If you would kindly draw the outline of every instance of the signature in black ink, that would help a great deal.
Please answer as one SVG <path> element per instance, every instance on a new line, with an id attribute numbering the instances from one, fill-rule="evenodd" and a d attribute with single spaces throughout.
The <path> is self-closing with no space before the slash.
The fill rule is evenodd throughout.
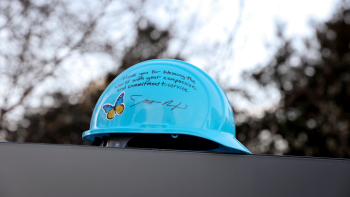
<path id="1" fill-rule="evenodd" d="M 151 105 L 154 103 L 160 103 L 162 102 L 151 100 L 146 99 L 142 101 L 130 106 L 131 107 L 132 107 L 139 104 L 144 103 Z"/>
<path id="2" fill-rule="evenodd" d="M 173 103 L 173 100 L 169 100 L 171 101 L 167 101 L 162 104 L 163 105 L 167 104 L 167 106 L 173 106 L 173 108 L 171 110 L 178 108 L 181 109 L 186 109 L 187 108 L 187 104 L 184 108 L 178 107 L 182 104 L 180 103 L 176 105 L 169 105 Z"/>
<path id="3" fill-rule="evenodd" d="M 136 101 L 132 98 L 135 96 L 143 96 L 141 95 L 131 95 L 130 98 L 134 101 Z"/>
<path id="4" fill-rule="evenodd" d="M 148 104 L 151 105 L 154 103 L 162 103 L 162 105 L 167 105 L 165 106 L 174 107 L 172 108 L 171 109 L 171 110 L 178 109 L 186 109 L 187 107 L 187 105 L 184 106 L 186 107 L 181 107 L 179 106 L 183 103 L 180 102 L 180 103 L 176 105 L 172 105 L 173 101 L 174 100 L 167 101 L 163 103 L 159 101 L 145 99 L 135 104 L 130 106 L 131 107 L 138 105 L 142 103 Z M 136 100 L 132 97 L 141 96 L 143 95 L 131 95 L 130 98 L 134 101 Z"/>

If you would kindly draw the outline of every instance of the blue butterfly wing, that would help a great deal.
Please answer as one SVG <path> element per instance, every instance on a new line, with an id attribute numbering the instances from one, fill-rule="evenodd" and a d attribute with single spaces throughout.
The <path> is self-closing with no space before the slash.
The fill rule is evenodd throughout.
<path id="1" fill-rule="evenodd" d="M 114 106 L 118 106 L 120 104 L 124 102 L 124 97 L 125 93 L 124 92 L 120 94 L 117 99 Z"/>
<path id="2" fill-rule="evenodd" d="M 104 110 L 106 114 L 115 107 L 109 104 L 105 104 L 104 106 L 103 104 L 103 110 Z"/>

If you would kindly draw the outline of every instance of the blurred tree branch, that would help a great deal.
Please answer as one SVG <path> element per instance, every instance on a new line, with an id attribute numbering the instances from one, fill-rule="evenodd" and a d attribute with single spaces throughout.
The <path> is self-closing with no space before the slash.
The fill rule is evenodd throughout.
<path id="1" fill-rule="evenodd" d="M 50 77 L 55 77 L 55 73 L 69 57 L 76 53 L 85 53 L 89 45 L 103 45 L 104 43 L 94 42 L 93 35 L 99 22 L 105 15 L 108 7 L 112 1 L 99 1 L 99 10 L 93 10 L 93 13 L 84 13 L 88 18 L 84 19 L 80 16 L 85 15 L 71 9 L 73 2 L 53 0 L 43 2 L 27 0 L 20 0 L 18 1 L 1 1 L 0 4 L 0 39 L 3 44 L 0 48 L 0 69 L 1 81 L 4 87 L 0 95 L 0 130 L 4 128 L 4 117 L 10 112 L 23 103 L 36 87 L 41 83 Z"/>
<path id="2" fill-rule="evenodd" d="M 24 121 L 30 123 L 30 127 L 25 124 L 19 124 L 18 132 L 10 132 L 6 139 L 10 141 L 18 141 L 66 144 L 90 144 L 80 138 L 81 132 L 88 130 L 91 116 L 95 105 L 101 94 L 111 81 L 127 68 L 137 63 L 151 59 L 156 59 L 162 57 L 168 48 L 169 41 L 171 38 L 169 31 L 165 30 L 165 31 L 157 29 L 154 24 L 148 21 L 145 27 L 137 26 L 137 36 L 132 46 L 127 49 L 126 50 L 121 60 L 121 66 L 117 69 L 110 73 L 104 78 L 92 82 L 85 87 L 82 94 L 77 99 L 77 103 L 70 103 L 70 97 L 59 92 L 53 93 L 51 96 L 55 99 L 55 103 L 59 103 L 59 107 L 55 107 L 48 109 L 42 109 L 44 113 L 31 113 L 28 111 L 25 115 Z M 157 31 L 157 37 L 152 36 Z"/>
<path id="3" fill-rule="evenodd" d="M 277 35 L 281 43 L 275 54 L 267 65 L 253 71 L 245 73 L 246 78 L 260 85 L 265 91 L 267 87 L 275 87 L 282 98 L 275 108 L 265 112 L 262 118 L 247 117 L 237 125 L 237 131 L 243 135 L 238 136 L 242 141 L 246 141 L 252 152 L 259 153 L 284 154 L 329 157 L 345 157 L 350 158 L 350 102 L 350 46 L 350 12 L 349 1 L 343 1 L 330 20 L 322 24 L 315 25 L 315 38 L 305 39 L 305 49 L 301 53 L 293 47 L 292 40 L 285 37 L 283 33 L 283 25 L 278 28 Z"/>

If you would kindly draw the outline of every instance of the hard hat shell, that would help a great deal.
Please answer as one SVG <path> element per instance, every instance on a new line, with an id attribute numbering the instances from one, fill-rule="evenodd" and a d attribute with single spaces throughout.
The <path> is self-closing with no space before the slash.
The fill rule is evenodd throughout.
<path id="1" fill-rule="evenodd" d="M 126 70 L 113 80 L 100 97 L 94 109 L 89 130 L 83 133 L 83 139 L 92 143 L 95 137 L 109 136 L 109 134 L 120 133 L 175 134 L 181 134 L 190 135 L 210 140 L 220 144 L 219 148 L 212 151 L 219 152 L 246 153 L 250 154 L 252 153 L 238 141 L 235 136 L 235 125 L 233 111 L 225 93 L 217 83 L 208 75 L 203 71 L 193 65 L 182 61 L 166 59 L 157 59 L 143 62 L 135 65 Z"/>

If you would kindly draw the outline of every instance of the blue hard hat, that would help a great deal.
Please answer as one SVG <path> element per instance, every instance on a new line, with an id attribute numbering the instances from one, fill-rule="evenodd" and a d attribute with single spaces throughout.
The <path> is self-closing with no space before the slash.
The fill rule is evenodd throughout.
<path id="1" fill-rule="evenodd" d="M 208 75 L 203 71 L 193 65 L 182 61 L 166 59 L 158 59 L 143 62 L 135 65 L 126 70 L 113 80 L 100 97 L 94 109 L 89 130 L 83 133 L 83 139 L 90 142 L 94 142 L 94 140 L 114 136 L 118 134 L 129 135 L 129 134 L 168 135 L 175 139 L 181 136 L 188 136 L 186 139 L 199 138 L 218 144 L 215 148 L 207 151 L 233 153 L 243 153 L 250 154 L 252 153 L 236 139 L 235 132 L 235 125 L 233 111 L 225 93 L 219 85 Z M 120 145 L 115 143 L 117 148 Z"/>

